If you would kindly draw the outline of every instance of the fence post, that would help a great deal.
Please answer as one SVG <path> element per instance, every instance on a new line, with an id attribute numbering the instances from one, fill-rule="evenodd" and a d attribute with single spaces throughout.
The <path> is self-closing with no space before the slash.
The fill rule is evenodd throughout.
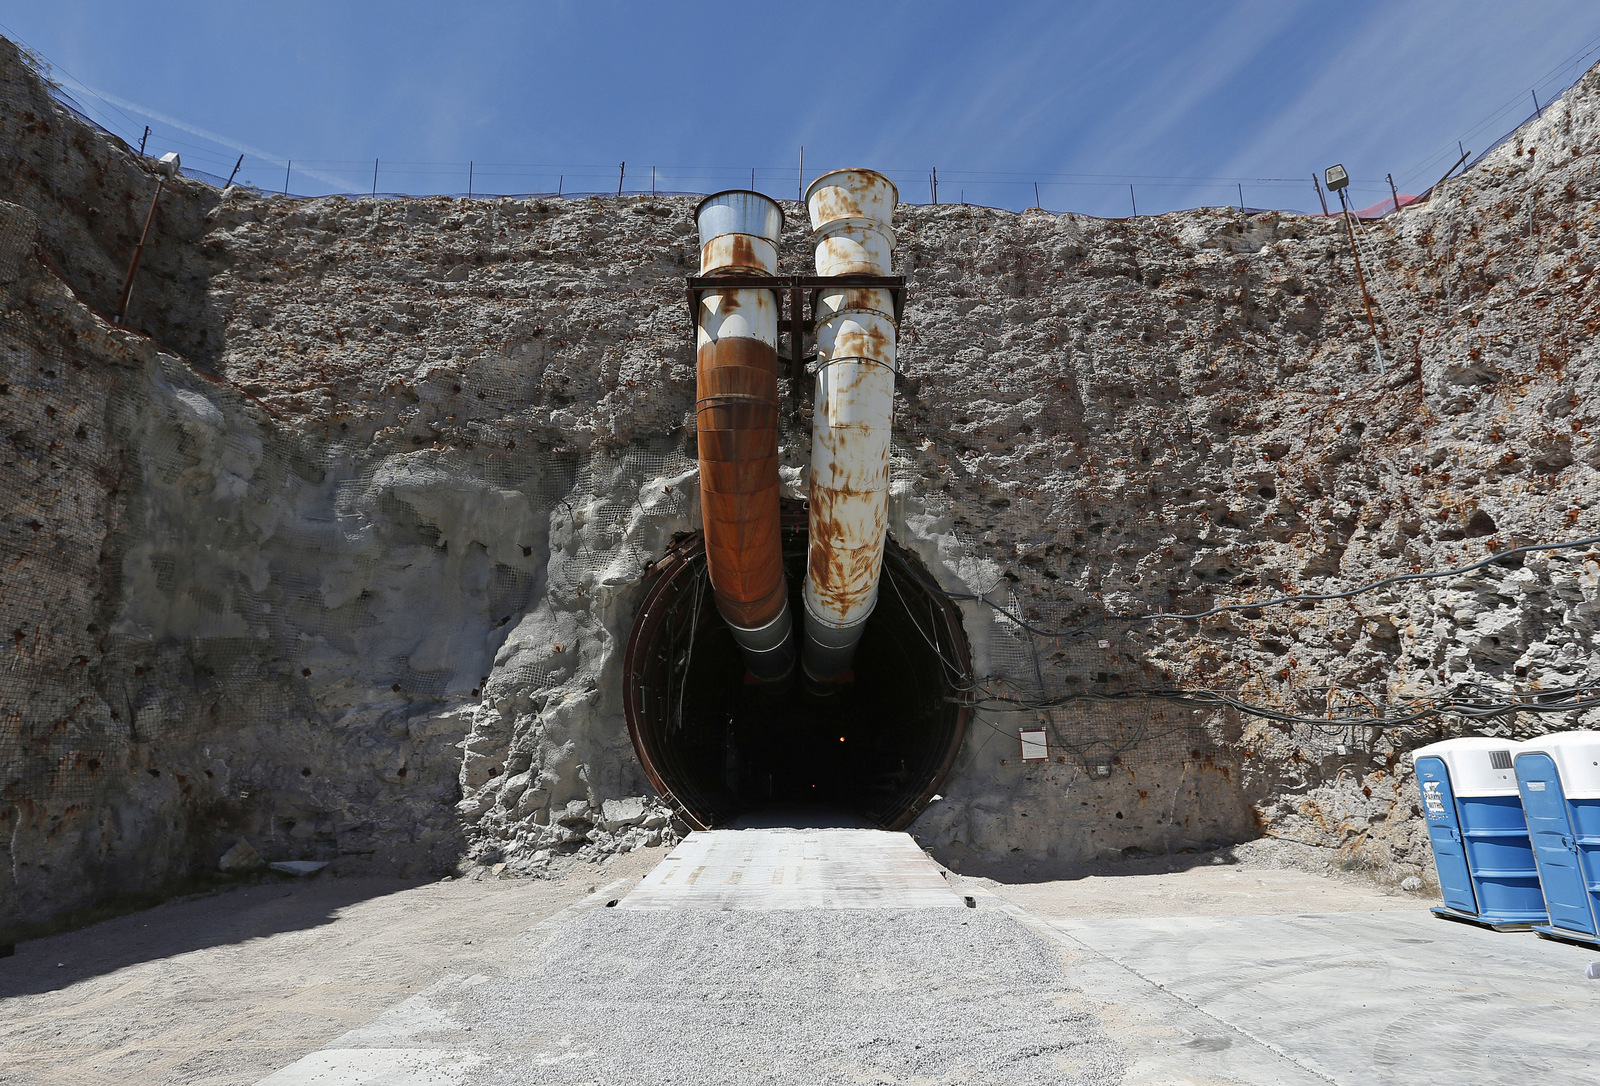
<path id="1" fill-rule="evenodd" d="M 623 183 L 625 176 L 625 160 L 619 165 L 619 182 L 617 192 L 618 197 L 622 196 Z"/>

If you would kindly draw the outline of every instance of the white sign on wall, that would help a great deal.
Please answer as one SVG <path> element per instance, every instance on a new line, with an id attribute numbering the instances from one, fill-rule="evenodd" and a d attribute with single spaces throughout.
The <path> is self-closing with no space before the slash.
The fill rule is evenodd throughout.
<path id="1" fill-rule="evenodd" d="M 1043 729 L 1024 729 L 1018 731 L 1021 745 L 1021 756 L 1023 761 L 1042 760 L 1049 760 L 1047 732 Z"/>

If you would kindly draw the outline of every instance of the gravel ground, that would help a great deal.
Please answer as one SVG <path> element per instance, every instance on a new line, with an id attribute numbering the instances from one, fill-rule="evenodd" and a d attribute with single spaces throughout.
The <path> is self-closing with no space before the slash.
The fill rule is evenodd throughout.
<path id="1" fill-rule="evenodd" d="M 740 912 L 600 910 L 572 919 L 525 961 L 496 977 L 443 982 L 342 1043 L 473 1051 L 488 1058 L 467 1072 L 466 1083 L 529 1083 L 532 1066 L 540 1083 L 1017 1083 L 1111 1083 L 1121 1080 L 1124 1056 L 1100 1029 L 1051 946 L 999 912 L 939 909 Z"/>

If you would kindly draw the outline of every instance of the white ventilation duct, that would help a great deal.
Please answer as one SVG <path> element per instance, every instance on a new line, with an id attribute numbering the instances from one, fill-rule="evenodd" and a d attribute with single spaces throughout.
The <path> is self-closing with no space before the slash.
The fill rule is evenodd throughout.
<path id="1" fill-rule="evenodd" d="M 810 488 L 808 575 L 804 591 L 805 627 L 802 661 L 806 676 L 819 683 L 836 683 L 848 677 L 857 645 L 876 602 L 886 534 L 890 443 L 896 358 L 896 332 L 892 291 L 880 288 L 834 287 L 820 291 L 815 305 L 817 361 Z M 876 171 L 853 169 L 830 172 L 815 180 L 807 191 L 818 276 L 889 275 L 893 234 L 889 224 L 898 199 L 895 185 Z"/>

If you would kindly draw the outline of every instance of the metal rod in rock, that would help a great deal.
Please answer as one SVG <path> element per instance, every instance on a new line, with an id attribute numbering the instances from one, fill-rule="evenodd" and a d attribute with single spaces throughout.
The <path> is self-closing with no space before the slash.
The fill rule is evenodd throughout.
<path id="1" fill-rule="evenodd" d="M 114 322 L 119 325 L 124 323 L 126 311 L 130 300 L 136 274 L 152 223 L 158 200 L 163 188 L 165 176 L 158 178 L 158 183 L 152 198 L 138 243 L 130 262 L 121 293 Z"/>
<path id="2" fill-rule="evenodd" d="M 1383 367 L 1381 351 L 1381 342 L 1377 330 L 1370 297 L 1365 281 L 1344 189 L 1339 189 L 1339 196 L 1354 259 L 1358 279 L 1379 359 L 1380 371 Z"/>
<path id="3" fill-rule="evenodd" d="M 236 162 L 235 166 L 230 174 L 227 182 L 225 188 L 231 186 L 240 168 L 241 168 L 244 155 L 242 153 Z"/>

